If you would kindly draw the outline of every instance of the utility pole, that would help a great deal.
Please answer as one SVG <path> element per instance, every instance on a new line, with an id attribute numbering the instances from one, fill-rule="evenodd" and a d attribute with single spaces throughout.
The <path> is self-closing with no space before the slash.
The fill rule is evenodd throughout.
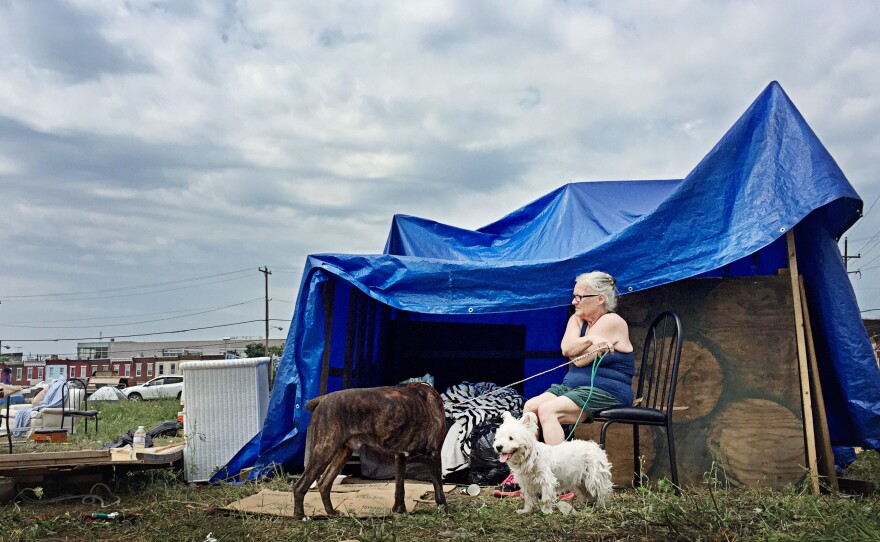
<path id="1" fill-rule="evenodd" d="M 271 362 L 271 357 L 269 354 L 269 308 L 268 285 L 268 277 L 272 272 L 265 266 L 257 270 L 264 274 L 265 282 L 265 355 L 270 357 Z"/>
<path id="2" fill-rule="evenodd" d="M 844 244 L 844 253 L 843 258 L 845 266 L 845 270 L 850 274 L 854 273 L 858 273 L 858 271 L 854 271 L 852 272 L 848 271 L 848 259 L 856 259 L 860 258 L 860 253 L 855 256 L 848 256 L 848 239 L 849 238 L 845 237 Z"/>

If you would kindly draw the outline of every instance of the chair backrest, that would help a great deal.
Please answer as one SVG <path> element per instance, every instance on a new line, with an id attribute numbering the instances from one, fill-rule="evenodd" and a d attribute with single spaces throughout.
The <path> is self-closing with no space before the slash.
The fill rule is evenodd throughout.
<path id="1" fill-rule="evenodd" d="M 81 380 L 77 378 L 68 378 L 63 390 L 63 397 L 62 406 L 63 412 L 79 410 L 80 409 L 85 398 L 86 384 Z"/>
<path id="2" fill-rule="evenodd" d="M 668 420 L 671 416 L 678 376 L 678 370 L 682 346 L 682 326 L 679 318 L 674 312 L 665 311 L 656 318 L 648 329 L 643 349 L 636 398 L 641 398 L 642 402 L 638 405 L 665 411 Z"/>

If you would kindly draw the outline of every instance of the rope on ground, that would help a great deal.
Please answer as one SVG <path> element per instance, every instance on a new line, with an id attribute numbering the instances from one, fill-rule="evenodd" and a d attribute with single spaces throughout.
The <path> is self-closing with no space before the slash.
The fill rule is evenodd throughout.
<path id="1" fill-rule="evenodd" d="M 88 494 L 80 495 L 62 495 L 57 497 L 45 499 L 41 497 L 41 493 L 33 488 L 26 488 L 19 493 L 19 497 L 24 501 L 30 503 L 54 503 L 69 500 L 74 500 L 79 499 L 83 505 L 98 505 L 103 508 L 117 504 L 121 501 L 120 497 L 114 494 L 110 488 L 104 483 L 96 483 L 91 488 Z M 103 488 L 105 494 L 102 496 L 95 490 Z M 108 503 L 105 500 L 113 500 Z"/>

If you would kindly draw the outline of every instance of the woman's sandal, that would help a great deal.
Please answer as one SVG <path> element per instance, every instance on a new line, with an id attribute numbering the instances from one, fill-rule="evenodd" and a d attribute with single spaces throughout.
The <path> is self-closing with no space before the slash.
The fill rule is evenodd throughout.
<path id="1" fill-rule="evenodd" d="M 493 490 L 493 495 L 496 497 L 503 497 L 520 496 L 520 489 L 518 483 L 515 481 L 513 473 L 510 473 L 501 484 L 499 489 Z"/>

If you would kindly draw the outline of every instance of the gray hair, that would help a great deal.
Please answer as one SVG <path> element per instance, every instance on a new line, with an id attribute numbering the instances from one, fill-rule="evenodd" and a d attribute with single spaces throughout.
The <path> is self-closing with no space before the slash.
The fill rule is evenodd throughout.
<path id="1" fill-rule="evenodd" d="M 586 284 L 592 291 L 605 297 L 605 301 L 604 306 L 607 311 L 614 312 L 617 307 L 618 293 L 615 285 L 617 280 L 609 274 L 601 271 L 592 271 L 590 272 L 581 274 L 576 277 L 576 284 Z"/>

